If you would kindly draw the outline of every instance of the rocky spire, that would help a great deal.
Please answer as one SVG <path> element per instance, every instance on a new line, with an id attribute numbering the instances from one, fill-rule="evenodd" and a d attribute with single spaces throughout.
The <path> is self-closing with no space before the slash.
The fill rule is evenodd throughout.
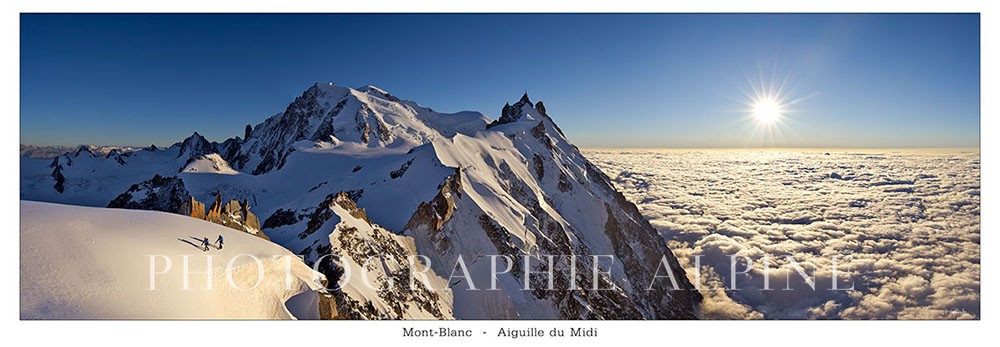
<path id="1" fill-rule="evenodd" d="M 189 199 L 182 204 L 178 212 L 180 214 L 199 219 L 205 219 L 205 205 L 197 200 L 193 197 L 189 197 Z"/>
<path id="2" fill-rule="evenodd" d="M 526 91 L 519 100 L 519 101 L 512 105 L 506 102 L 502 110 L 500 118 L 488 125 L 487 128 L 516 121 L 520 119 L 524 114 L 523 107 L 528 106 L 526 107 L 534 108 L 534 106 L 531 102 Z"/>
<path id="3" fill-rule="evenodd" d="M 246 200 L 241 201 L 233 200 L 223 203 L 221 192 L 217 191 L 215 201 L 204 215 L 205 220 L 237 230 L 243 231 L 261 238 L 269 240 L 269 237 L 260 230 L 260 223 L 258 217 L 250 211 L 249 202 Z M 182 210 L 182 214 L 186 214 L 187 210 Z"/>
<path id="4" fill-rule="evenodd" d="M 525 91 L 518 103 L 523 104 L 531 104 L 531 102 L 526 91 Z"/>

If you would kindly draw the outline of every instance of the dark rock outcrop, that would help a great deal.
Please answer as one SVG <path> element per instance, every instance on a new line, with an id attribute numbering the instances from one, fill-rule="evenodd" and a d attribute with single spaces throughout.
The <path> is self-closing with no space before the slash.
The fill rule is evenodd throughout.
<path id="1" fill-rule="evenodd" d="M 184 203 L 190 199 L 190 194 L 184 185 L 183 180 L 175 176 L 165 177 L 156 175 L 149 180 L 133 185 L 126 191 L 122 193 L 112 200 L 108 205 L 109 208 L 119 208 L 162 211 L 174 213 L 178 211 Z"/>
<path id="2" fill-rule="evenodd" d="M 54 189 L 61 194 L 64 192 L 65 177 L 62 173 L 63 168 L 59 161 L 59 157 L 55 157 L 49 167 L 53 169 L 51 176 L 55 181 L 54 185 Z"/>
<path id="3" fill-rule="evenodd" d="M 461 195 L 461 171 L 455 168 L 455 173 L 449 176 L 439 188 L 439 192 L 428 202 L 421 202 L 404 227 L 404 230 L 415 230 L 422 229 L 426 230 L 435 247 L 439 251 L 446 251 L 450 246 L 450 240 L 448 236 L 443 234 L 438 233 L 442 228 L 445 222 L 449 221 L 456 208 L 455 199 Z"/>
<path id="4" fill-rule="evenodd" d="M 294 211 L 285 209 L 278 209 L 270 216 L 265 220 L 262 227 L 265 229 L 270 229 L 279 227 L 287 225 L 292 225 L 298 223 L 301 219 Z"/>
<path id="5" fill-rule="evenodd" d="M 245 131 L 244 135 L 243 140 L 249 139 L 253 130 L 253 127 L 249 124 L 248 123 L 245 127 Z"/>

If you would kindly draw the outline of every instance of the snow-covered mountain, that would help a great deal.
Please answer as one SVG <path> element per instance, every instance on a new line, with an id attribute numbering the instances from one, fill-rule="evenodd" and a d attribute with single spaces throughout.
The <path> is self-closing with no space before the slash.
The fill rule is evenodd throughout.
<path id="1" fill-rule="evenodd" d="M 254 127 L 237 153 L 225 157 L 235 168 L 257 175 L 283 167 L 289 154 L 302 142 L 320 147 L 338 147 L 342 145 L 356 152 L 359 147 L 392 149 L 403 152 L 432 140 L 457 133 L 479 130 L 487 121 L 486 117 L 476 112 L 464 112 L 453 114 L 441 114 L 412 102 L 401 100 L 382 90 L 372 86 L 355 89 L 328 84 L 317 83 L 308 89 L 281 113 Z"/>
<path id="2" fill-rule="evenodd" d="M 454 285 L 456 316 L 478 318 L 634 319 L 695 318 L 693 306 L 700 300 L 664 242 L 633 205 L 611 186 L 609 179 L 570 144 L 546 112 L 542 102 L 533 105 L 526 94 L 516 103 L 504 107 L 500 118 L 484 130 L 469 136 L 461 134 L 432 142 L 437 156 L 445 166 L 458 168 L 437 197 L 427 205 L 434 212 L 416 215 L 404 232 L 416 238 L 418 247 L 431 257 L 438 273 L 450 273 L 459 256 L 475 260 L 470 266 L 474 282 L 481 286 L 491 283 L 490 262 L 479 261 L 482 254 L 501 254 L 515 259 L 527 257 L 531 262 L 514 262 L 512 272 L 498 276 L 502 291 L 460 290 Z M 554 256 L 556 290 L 523 291 L 523 282 L 530 281 L 534 288 L 545 288 L 546 275 L 525 279 L 525 271 L 547 271 L 548 256 Z M 653 278 L 663 258 L 676 276 L 678 291 L 669 283 L 658 282 Z M 595 264 L 602 269 L 610 265 L 609 273 L 594 276 L 594 255 L 614 255 L 613 264 Z M 566 288 L 593 288 L 595 283 L 606 290 L 571 290 Z M 571 284 L 575 275 L 577 286 Z"/>
<path id="3" fill-rule="evenodd" d="M 20 156 L 35 158 L 53 158 L 69 152 L 74 152 L 82 146 L 92 153 L 103 156 L 108 154 L 113 151 L 121 153 L 129 152 L 140 149 L 132 146 L 100 146 L 96 145 L 66 146 L 40 146 L 20 144 Z"/>
<path id="4" fill-rule="evenodd" d="M 259 238 L 229 228 L 179 215 L 160 212 L 85 207 L 24 201 L 20 205 L 20 318 L 25 319 L 320 319 L 324 294 L 321 274 L 314 272 L 284 248 Z M 211 237 L 222 234 L 226 240 L 225 247 L 204 252 L 196 238 Z M 151 280 L 150 265 L 155 266 L 155 277 Z M 231 274 L 225 274 L 225 267 L 231 264 Z M 259 268 L 251 256 L 260 260 Z M 259 276 L 260 284 L 253 287 Z"/>
<path id="5" fill-rule="evenodd" d="M 505 318 L 638 319 L 693 318 L 700 298 L 662 238 L 596 167 L 583 157 L 550 118 L 541 102 L 532 103 L 527 95 L 503 108 L 499 119 L 491 122 L 480 112 L 439 113 L 371 86 L 355 89 L 328 84 L 314 84 L 282 112 L 245 131 L 244 137 L 213 143 L 196 134 L 166 149 L 151 148 L 104 158 L 77 152 L 47 160 L 21 158 L 21 199 L 103 206 L 135 184 L 158 176 L 182 180 L 187 195 L 176 200 L 210 201 L 219 194 L 245 203 L 263 219 L 261 227 L 271 240 L 304 257 L 307 264 L 326 259 L 339 259 L 341 267 L 319 264 L 329 278 L 347 268 L 375 273 L 364 287 L 342 278 L 337 307 L 348 318 Z M 414 256 L 424 256 L 415 266 L 428 270 L 429 280 L 403 296 L 384 294 L 406 275 L 404 264 Z M 553 290 L 547 290 L 549 260 L 553 263 Z M 379 262 L 366 262 L 366 255 L 381 255 Z M 467 268 L 469 276 L 461 277 L 459 262 Z M 493 262 L 499 260 L 499 272 L 493 277 Z M 664 273 L 673 272 L 677 289 Z"/>

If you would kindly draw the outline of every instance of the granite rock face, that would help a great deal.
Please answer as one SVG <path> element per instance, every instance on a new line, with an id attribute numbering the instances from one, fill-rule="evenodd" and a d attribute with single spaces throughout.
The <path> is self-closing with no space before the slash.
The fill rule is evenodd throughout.
<path id="1" fill-rule="evenodd" d="M 205 210 L 205 205 L 192 197 L 186 201 L 182 204 L 178 212 L 180 214 L 199 219 L 205 219 L 206 215 Z"/>
<path id="2" fill-rule="evenodd" d="M 241 201 L 233 200 L 223 203 L 221 193 L 217 193 L 216 198 L 205 214 L 204 219 L 211 222 L 249 233 L 256 236 L 269 240 L 268 236 L 262 232 L 259 221 L 257 216 L 250 211 L 249 204 L 247 200 Z"/>

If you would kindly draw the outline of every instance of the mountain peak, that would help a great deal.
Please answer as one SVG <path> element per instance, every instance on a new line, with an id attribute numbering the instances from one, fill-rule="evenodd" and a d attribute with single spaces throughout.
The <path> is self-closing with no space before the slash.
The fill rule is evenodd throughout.
<path id="1" fill-rule="evenodd" d="M 342 95 L 347 94 L 347 92 L 350 88 L 338 85 L 332 82 L 321 83 L 323 82 L 317 82 L 305 90 L 300 98 L 304 97 L 313 99 L 329 95 Z"/>
<path id="2" fill-rule="evenodd" d="M 182 144 L 188 143 L 187 144 L 199 142 L 209 142 L 203 136 L 196 131 L 194 131 L 193 134 L 182 140 Z"/>
<path id="3" fill-rule="evenodd" d="M 530 100 L 526 91 L 515 104 L 506 103 L 502 109 L 500 118 L 490 124 L 487 128 L 493 127 L 498 125 L 510 123 L 520 120 L 526 116 L 530 118 L 530 112 L 535 111 L 536 113 L 535 107 Z M 529 108 L 526 111 L 525 107 Z"/>
<path id="4" fill-rule="evenodd" d="M 180 150 L 178 154 L 178 158 L 184 156 L 189 157 L 193 157 L 215 152 L 214 146 L 206 139 L 196 131 L 191 135 L 179 143 Z"/>
<path id="5" fill-rule="evenodd" d="M 509 102 L 505 104 L 501 112 L 501 117 L 488 125 L 487 128 L 491 128 L 500 125 L 520 121 L 526 117 L 531 120 L 546 120 L 551 123 L 551 127 L 561 136 L 565 136 L 563 132 L 547 113 L 545 106 L 542 101 L 538 101 L 532 104 L 526 91 L 519 100 L 519 101 L 512 105 Z"/>
<path id="6" fill-rule="evenodd" d="M 531 102 L 528 96 L 528 94 L 526 90 L 518 102 L 518 103 L 525 104 L 531 104 Z"/>
<path id="7" fill-rule="evenodd" d="M 74 156 L 79 157 L 81 153 L 86 153 L 90 155 L 90 156 L 94 156 L 94 154 L 89 147 L 90 146 L 83 145 L 79 145 L 76 151 Z"/>
<path id="8" fill-rule="evenodd" d="M 330 82 L 315 82 L 310 88 L 310 89 L 315 88 L 322 88 L 337 87 L 336 83 Z"/>
<path id="9" fill-rule="evenodd" d="M 410 101 L 400 99 L 373 85 L 366 85 L 355 89 L 328 83 L 315 83 L 286 107 L 285 111 L 267 119 L 262 123 L 243 130 L 247 140 L 235 147 L 217 147 L 220 153 L 236 170 L 244 170 L 249 164 L 249 170 L 254 176 L 281 168 L 289 154 L 302 146 L 312 145 L 332 150 L 349 152 L 372 148 L 383 148 L 401 152 L 441 137 L 450 137 L 457 133 L 470 134 L 483 129 L 489 120 L 479 112 L 440 113 Z M 309 142 L 295 144 L 300 141 Z"/>

